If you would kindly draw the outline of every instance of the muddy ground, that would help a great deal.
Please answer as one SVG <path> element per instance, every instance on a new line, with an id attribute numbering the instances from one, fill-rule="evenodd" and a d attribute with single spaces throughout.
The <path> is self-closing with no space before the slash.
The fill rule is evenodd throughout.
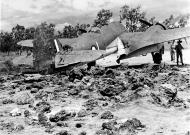
<path id="1" fill-rule="evenodd" d="M 136 66 L 129 66 L 125 65 L 113 68 L 93 67 L 90 71 L 86 70 L 86 66 L 78 67 L 71 71 L 68 76 L 63 73 L 59 73 L 50 75 L 30 74 L 13 73 L 9 74 L 1 74 L 0 79 L 0 134 L 4 135 L 8 134 L 13 135 L 47 135 L 51 134 L 56 135 L 190 135 L 190 66 L 188 65 L 178 67 L 167 63 L 159 65 L 147 64 Z"/>

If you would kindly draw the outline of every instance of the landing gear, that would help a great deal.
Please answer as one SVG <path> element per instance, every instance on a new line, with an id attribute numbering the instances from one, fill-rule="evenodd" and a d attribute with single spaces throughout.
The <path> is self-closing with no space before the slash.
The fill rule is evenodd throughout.
<path id="1" fill-rule="evenodd" d="M 162 58 L 162 53 L 157 52 L 153 53 L 155 52 L 150 53 L 152 54 L 152 57 L 155 64 L 161 64 Z"/>

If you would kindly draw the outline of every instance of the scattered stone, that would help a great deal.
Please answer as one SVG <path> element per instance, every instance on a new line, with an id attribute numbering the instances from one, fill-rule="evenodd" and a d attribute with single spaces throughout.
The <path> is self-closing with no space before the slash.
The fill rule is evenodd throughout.
<path id="1" fill-rule="evenodd" d="M 45 87 L 45 83 L 43 82 L 35 82 L 31 84 L 31 87 L 34 88 L 41 89 Z"/>
<path id="2" fill-rule="evenodd" d="M 20 124 L 15 127 L 15 131 L 20 131 L 24 130 L 24 126 Z"/>
<path id="3" fill-rule="evenodd" d="M 10 113 L 10 116 L 14 116 L 12 117 L 17 116 L 21 116 L 21 110 L 18 108 L 13 109 Z"/>
<path id="4" fill-rule="evenodd" d="M 86 110 L 92 110 L 96 107 L 98 106 L 98 102 L 94 99 L 89 99 L 89 100 L 85 102 L 84 106 L 86 107 Z"/>
<path id="5" fill-rule="evenodd" d="M 143 123 L 139 122 L 141 121 L 135 118 L 132 118 L 132 120 L 128 120 L 121 125 L 120 124 L 119 130 L 122 131 L 127 130 L 128 132 L 132 132 L 132 133 L 136 131 L 134 130 L 137 130 L 139 128 L 144 128 L 145 126 L 141 124 Z"/>
<path id="6" fill-rule="evenodd" d="M 58 121 L 56 124 L 57 126 L 62 127 L 68 127 L 68 124 L 67 123 L 62 121 Z"/>
<path id="7" fill-rule="evenodd" d="M 111 78 L 114 79 L 115 77 L 115 73 L 116 71 L 112 69 L 108 69 L 105 73 L 105 77 L 107 78 Z"/>
<path id="8" fill-rule="evenodd" d="M 115 131 L 118 129 L 114 126 L 118 123 L 114 120 L 113 121 L 105 122 L 102 124 L 102 130 L 106 130 L 104 129 Z"/>
<path id="9" fill-rule="evenodd" d="M 25 110 L 24 113 L 24 117 L 28 117 L 32 114 L 28 111 L 30 110 Z"/>
<path id="10" fill-rule="evenodd" d="M 85 109 L 83 109 L 81 110 L 77 113 L 78 118 L 79 117 L 84 117 L 88 115 L 87 111 Z"/>
<path id="11" fill-rule="evenodd" d="M 78 123 L 74 126 L 77 128 L 81 128 L 82 126 L 82 124 L 80 123 Z"/>
<path id="12" fill-rule="evenodd" d="M 74 82 L 75 79 L 82 80 L 83 76 L 84 76 L 83 73 L 82 69 L 78 68 L 74 68 L 70 71 L 69 76 L 69 78 L 68 78 L 70 82 Z"/>
<path id="13" fill-rule="evenodd" d="M 71 135 L 68 131 L 64 130 L 63 131 L 59 131 L 61 132 L 54 134 L 57 135 Z"/>
<path id="14" fill-rule="evenodd" d="M 101 119 L 112 119 L 114 115 L 109 111 L 104 112 L 101 116 Z"/>
<path id="15" fill-rule="evenodd" d="M 45 113 L 40 112 L 38 115 L 38 120 L 39 124 L 41 124 L 43 126 L 47 126 L 48 124 L 47 120 L 48 122 L 48 118 L 43 114 Z"/>
<path id="16" fill-rule="evenodd" d="M 13 122 L 9 122 L 7 123 L 1 123 L 0 126 L 1 131 L 2 130 L 6 130 L 10 132 L 12 132 L 15 128 L 15 124 Z"/>
<path id="17" fill-rule="evenodd" d="M 88 134 L 84 131 L 80 133 L 78 134 L 80 135 L 86 135 Z"/>
<path id="18" fill-rule="evenodd" d="M 3 99 L 2 102 L 4 104 L 10 104 L 15 102 L 11 99 L 7 98 L 5 99 Z"/>
<path id="19" fill-rule="evenodd" d="M 34 93 L 36 93 L 40 90 L 37 88 L 32 88 L 30 92 L 33 94 Z"/>
<path id="20" fill-rule="evenodd" d="M 52 122 L 64 121 L 69 119 L 70 118 L 74 117 L 76 114 L 77 113 L 66 112 L 68 111 L 62 110 L 60 111 L 54 115 L 50 116 L 49 120 Z"/>
<path id="21" fill-rule="evenodd" d="M 52 134 L 55 130 L 51 128 L 47 128 L 46 130 L 45 128 L 45 132 Z"/>
<path id="22" fill-rule="evenodd" d="M 113 132 L 115 131 L 110 130 L 100 130 L 96 131 L 95 135 L 117 135 L 117 134 Z"/>
<path id="23" fill-rule="evenodd" d="M 36 105 L 36 110 L 39 112 L 44 112 L 49 113 L 51 110 L 51 106 L 48 102 L 42 101 L 40 103 L 39 101 Z"/>
<path id="24" fill-rule="evenodd" d="M 90 72 L 94 77 L 103 76 L 105 72 L 105 68 L 96 66 L 94 67 L 92 67 L 90 71 Z"/>
<path id="25" fill-rule="evenodd" d="M 68 91 L 69 96 L 70 95 L 79 95 L 80 91 L 79 89 L 75 88 L 71 89 Z"/>
<path id="26" fill-rule="evenodd" d="M 14 97 L 14 102 L 18 105 L 32 104 L 34 101 L 34 100 L 30 94 L 31 93 L 29 93 L 25 91 L 17 93 Z"/>
<path id="27" fill-rule="evenodd" d="M 32 74 L 34 75 L 26 76 L 26 77 L 23 81 L 26 83 L 30 83 L 43 81 L 42 80 L 42 75 L 38 74 Z"/>

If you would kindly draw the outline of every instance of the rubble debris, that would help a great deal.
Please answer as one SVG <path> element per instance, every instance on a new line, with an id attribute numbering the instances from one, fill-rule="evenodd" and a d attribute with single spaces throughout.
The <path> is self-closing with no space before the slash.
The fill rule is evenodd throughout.
<path id="1" fill-rule="evenodd" d="M 105 68 L 97 66 L 95 66 L 91 68 L 90 73 L 92 75 L 95 77 L 102 76 L 105 74 Z"/>
<path id="2" fill-rule="evenodd" d="M 14 116 L 12 117 L 17 116 L 21 116 L 21 110 L 19 108 L 15 108 L 10 112 L 10 116 Z"/>
<path id="3" fill-rule="evenodd" d="M 38 115 L 38 120 L 39 124 L 41 124 L 43 126 L 47 126 L 48 124 L 48 120 L 47 116 L 44 116 L 46 115 L 42 112 L 41 111 Z"/>
<path id="4" fill-rule="evenodd" d="M 69 119 L 70 118 L 75 117 L 76 113 L 68 112 L 66 110 L 62 110 L 60 111 L 54 115 L 50 116 L 49 120 L 52 122 L 64 121 Z"/>
<path id="5" fill-rule="evenodd" d="M 15 124 L 13 122 L 9 122 L 5 123 L 4 122 L 0 124 L 0 130 L 8 130 L 6 131 L 10 132 L 14 131 L 15 127 Z"/>
<path id="6" fill-rule="evenodd" d="M 55 134 L 56 135 L 72 135 L 66 130 L 62 130 L 64 131 L 61 131 Z"/>
<path id="7" fill-rule="evenodd" d="M 20 124 L 15 127 L 15 131 L 20 131 L 24 130 L 24 126 Z"/>
<path id="8" fill-rule="evenodd" d="M 84 131 L 78 134 L 79 135 L 86 135 L 88 134 Z"/>
<path id="9" fill-rule="evenodd" d="M 78 118 L 79 117 L 84 117 L 88 115 L 87 111 L 85 109 L 83 109 L 81 110 L 77 113 Z"/>
<path id="10" fill-rule="evenodd" d="M 84 69 L 76 68 L 72 69 L 69 73 L 69 78 L 68 78 L 70 82 L 73 82 L 75 79 L 82 80 L 82 79 L 84 76 Z"/>
<path id="11" fill-rule="evenodd" d="M 135 118 L 132 118 L 132 120 L 128 120 L 122 124 L 120 125 L 119 130 L 119 131 L 123 132 L 121 131 L 127 131 L 129 133 L 135 133 L 135 131 L 139 128 L 143 128 L 146 126 L 144 125 L 140 122 L 141 121 Z"/>
<path id="12" fill-rule="evenodd" d="M 113 121 L 105 122 L 102 124 L 102 130 L 106 130 L 104 129 L 115 131 L 118 129 L 114 126 L 118 123 L 114 120 Z"/>
<path id="13" fill-rule="evenodd" d="M 68 127 L 68 123 L 62 121 L 58 121 L 56 124 L 57 126 L 62 127 Z"/>
<path id="14" fill-rule="evenodd" d="M 14 97 L 14 102 L 18 105 L 32 104 L 34 101 L 33 97 L 31 96 L 33 95 L 29 95 L 31 94 L 26 91 L 24 91 L 17 93 Z"/>
<path id="15" fill-rule="evenodd" d="M 101 119 L 111 119 L 115 116 L 109 111 L 104 112 L 101 116 Z"/>
<path id="16" fill-rule="evenodd" d="M 25 110 L 24 113 L 24 117 L 29 117 L 31 114 L 29 110 Z"/>
<path id="17" fill-rule="evenodd" d="M 77 128 L 81 128 L 82 126 L 82 124 L 80 123 L 76 123 L 75 127 Z"/>
<path id="18" fill-rule="evenodd" d="M 91 99 L 87 100 L 83 106 L 86 107 L 86 110 L 90 110 L 90 111 L 94 109 L 94 108 L 98 106 L 98 102 L 94 99 Z"/>
<path id="19" fill-rule="evenodd" d="M 2 104 L 11 104 L 15 102 L 13 100 L 9 98 L 6 98 L 2 100 Z"/>
<path id="20" fill-rule="evenodd" d="M 49 113 L 51 110 L 51 106 L 48 102 L 42 101 L 40 102 L 38 102 L 35 107 L 38 112 L 42 112 L 45 113 L 43 112 Z"/>

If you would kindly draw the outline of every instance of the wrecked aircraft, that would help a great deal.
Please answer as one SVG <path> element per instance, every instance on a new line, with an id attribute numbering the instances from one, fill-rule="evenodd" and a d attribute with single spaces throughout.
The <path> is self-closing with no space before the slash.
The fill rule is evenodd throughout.
<path id="1" fill-rule="evenodd" d="M 61 68 L 71 66 L 75 66 L 75 65 L 88 63 L 90 66 L 94 65 L 96 60 L 100 59 L 109 55 L 116 53 L 118 57 L 117 61 L 119 64 L 121 60 L 142 55 L 149 53 L 152 53 L 153 58 L 154 62 L 158 64 L 161 63 L 162 58 L 154 58 L 157 57 L 162 57 L 162 50 L 165 42 L 166 42 L 183 38 L 190 37 L 190 28 L 179 28 L 166 30 L 166 29 L 162 24 L 158 23 L 154 25 L 148 23 L 144 21 L 140 21 L 150 26 L 145 32 L 135 32 L 131 33 L 127 32 L 122 24 L 118 22 L 113 22 L 108 25 L 103 27 L 99 33 L 85 33 L 77 38 L 73 39 L 51 39 L 49 45 L 50 48 L 44 50 L 34 46 L 34 58 L 34 62 L 36 62 L 35 67 L 38 67 L 38 71 L 44 68 L 44 66 L 51 65 L 55 68 Z M 52 51 L 56 51 L 53 55 L 49 55 Z M 54 50 L 51 49 L 54 48 Z"/>

